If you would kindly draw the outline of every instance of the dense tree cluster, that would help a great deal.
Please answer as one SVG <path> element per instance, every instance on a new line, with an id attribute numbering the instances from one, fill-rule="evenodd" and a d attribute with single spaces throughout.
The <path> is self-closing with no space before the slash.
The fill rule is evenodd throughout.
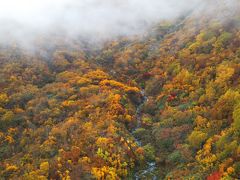
<path id="1" fill-rule="evenodd" d="M 157 162 L 158 169 L 156 173 L 160 179 L 168 178 L 173 179 L 189 178 L 198 179 L 232 179 L 240 177 L 240 157 L 239 153 L 240 143 L 239 135 L 240 121 L 239 105 L 240 59 L 240 36 L 239 13 L 230 17 L 226 20 L 216 18 L 202 17 L 197 19 L 191 16 L 177 22 L 162 24 L 157 28 L 156 32 L 150 34 L 142 40 L 137 39 L 131 41 L 123 40 L 118 43 L 114 43 L 107 46 L 105 48 L 96 60 L 101 62 L 101 57 L 111 54 L 113 59 L 111 65 L 115 72 L 115 77 L 122 81 L 127 79 L 127 82 L 133 81 L 146 91 L 149 100 L 144 104 L 142 120 L 142 126 L 134 132 L 135 136 L 142 141 L 144 147 L 150 144 L 154 149 L 153 159 Z"/>
<path id="2" fill-rule="evenodd" d="M 69 179 L 90 178 L 95 177 L 101 179 L 106 178 L 113 179 L 117 179 L 128 176 L 135 163 L 143 156 L 137 152 L 137 146 L 127 129 L 133 127 L 135 123 L 135 103 L 141 99 L 140 89 L 135 86 L 127 85 L 112 79 L 110 75 L 99 68 L 93 66 L 84 58 L 85 54 L 79 54 L 68 52 L 61 52 L 55 51 L 53 54 L 53 61 L 45 61 L 41 59 L 31 59 L 35 56 L 29 55 L 18 54 L 18 58 L 7 60 L 2 62 L 0 72 L 1 76 L 0 111 L 1 115 L 0 122 L 0 134 L 1 142 L 0 146 L 1 172 L 1 178 L 6 179 L 14 179 L 18 177 L 25 179 Z M 71 56 L 71 62 L 66 58 Z M 5 52 L 4 57 L 10 55 Z"/>
<path id="3" fill-rule="evenodd" d="M 132 178 L 137 170 L 141 170 L 150 162 L 156 162 L 156 167 L 153 173 L 160 179 L 238 179 L 240 175 L 240 42 L 240 16 L 234 14 L 226 20 L 217 18 L 188 16 L 172 22 L 163 22 L 144 37 L 140 37 L 128 39 L 124 38 L 105 44 L 103 48 L 97 51 L 85 50 L 81 46 L 67 47 L 58 46 L 50 49 L 44 49 L 39 53 L 29 53 L 15 47 L 0 47 L 0 179 L 66 179 L 121 179 Z M 143 89 L 148 100 L 143 101 Z M 138 128 L 139 117 L 141 122 Z"/>

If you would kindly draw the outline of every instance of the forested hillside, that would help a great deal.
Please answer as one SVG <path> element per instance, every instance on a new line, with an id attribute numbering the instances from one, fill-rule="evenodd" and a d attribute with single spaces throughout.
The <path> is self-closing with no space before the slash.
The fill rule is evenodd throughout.
<path id="1" fill-rule="evenodd" d="M 240 16 L 239 7 L 236 12 L 223 6 L 215 9 L 192 11 L 177 19 L 160 22 L 148 31 L 143 37 L 125 37 L 106 43 L 99 49 L 79 43 L 49 37 L 45 39 L 39 39 L 37 44 L 38 50 L 31 52 L 14 44 L 0 46 L 0 180 L 15 179 L 31 180 L 58 179 L 72 180 L 87 179 L 190 179 L 224 180 L 240 178 Z M 45 47 L 50 40 L 54 45 L 50 47 Z"/>

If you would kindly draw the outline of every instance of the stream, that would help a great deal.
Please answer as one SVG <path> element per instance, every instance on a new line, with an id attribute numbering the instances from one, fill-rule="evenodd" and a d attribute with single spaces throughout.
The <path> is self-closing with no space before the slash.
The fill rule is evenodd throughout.
<path id="1" fill-rule="evenodd" d="M 154 173 L 154 172 L 156 169 L 156 163 L 154 162 L 147 162 L 147 164 L 143 169 L 141 168 L 134 172 L 134 179 L 137 180 L 145 179 L 152 180 L 157 180 L 157 176 Z M 136 114 L 137 124 L 135 128 L 132 133 L 132 134 L 135 139 L 136 142 L 139 147 L 143 146 L 142 145 L 142 144 L 141 140 L 140 140 L 135 137 L 134 137 L 133 132 L 137 130 L 137 129 L 141 127 L 142 115 L 142 109 L 146 101 L 148 101 L 148 99 L 146 95 L 144 90 L 141 90 L 141 94 L 143 98 L 142 98 L 141 102 L 138 106 L 136 110 Z"/>
<path id="2" fill-rule="evenodd" d="M 152 161 L 150 162 L 146 162 L 146 166 L 143 168 L 136 169 L 134 172 L 133 177 L 134 180 L 156 180 L 158 179 L 154 172 L 157 168 L 156 166 L 156 162 Z M 141 101 L 137 107 L 136 110 L 136 116 L 137 124 L 135 128 L 133 129 L 131 133 L 134 138 L 135 141 L 139 147 L 142 147 L 142 144 L 141 140 L 134 137 L 134 132 L 139 128 L 141 128 L 142 116 L 142 110 L 145 103 L 146 102 L 148 101 L 148 97 L 146 95 L 144 90 L 142 88 L 140 93 L 141 93 L 142 98 Z M 111 70 L 111 74 L 114 76 L 117 72 L 113 70 Z"/>

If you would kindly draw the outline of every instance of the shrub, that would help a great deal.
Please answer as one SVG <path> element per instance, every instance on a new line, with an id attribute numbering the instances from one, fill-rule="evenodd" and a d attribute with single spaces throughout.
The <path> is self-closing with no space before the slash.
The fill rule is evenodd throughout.
<path id="1" fill-rule="evenodd" d="M 148 144 L 143 147 L 145 152 L 145 156 L 148 161 L 152 161 L 155 160 L 155 151 L 154 147 L 150 144 Z"/>
<path id="2" fill-rule="evenodd" d="M 198 149 L 200 148 L 202 144 L 207 138 L 207 134 L 201 131 L 193 131 L 188 137 L 188 141 L 193 148 Z"/>

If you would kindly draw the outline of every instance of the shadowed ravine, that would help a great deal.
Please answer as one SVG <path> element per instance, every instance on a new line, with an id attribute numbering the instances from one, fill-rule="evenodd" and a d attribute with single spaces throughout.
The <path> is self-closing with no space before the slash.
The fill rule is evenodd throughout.
<path id="1" fill-rule="evenodd" d="M 145 179 L 149 179 L 156 180 L 157 178 L 154 172 L 156 168 L 156 163 L 154 162 L 147 162 L 144 168 L 137 169 L 134 173 L 134 177 L 132 177 L 136 180 Z M 134 131 L 141 127 L 142 115 L 142 109 L 144 105 L 144 103 L 148 101 L 148 97 L 145 95 L 145 91 L 143 90 L 141 90 L 141 93 L 142 97 L 143 97 L 141 102 L 138 106 L 136 110 L 136 114 L 137 124 L 136 128 L 134 129 L 132 133 L 132 134 L 134 138 Z M 142 141 L 135 137 L 135 140 L 138 146 L 141 147 L 142 145 Z"/>

